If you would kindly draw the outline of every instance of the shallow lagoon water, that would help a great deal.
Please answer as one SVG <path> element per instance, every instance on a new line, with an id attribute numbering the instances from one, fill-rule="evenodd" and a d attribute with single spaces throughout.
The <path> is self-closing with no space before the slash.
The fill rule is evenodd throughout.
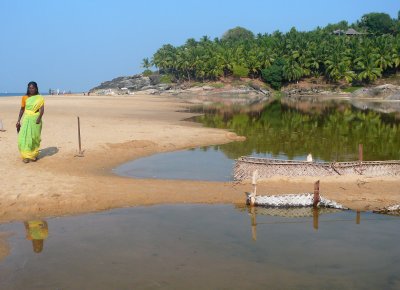
<path id="1" fill-rule="evenodd" d="M 290 104 L 276 101 L 264 105 L 258 104 L 255 108 L 247 107 L 239 108 L 213 107 L 194 109 L 205 114 L 191 119 L 208 127 L 227 129 L 247 138 L 245 142 L 233 142 L 222 145 L 175 152 L 157 154 L 152 156 L 139 159 L 122 165 L 113 171 L 118 175 L 141 178 L 182 179 L 223 181 L 232 180 L 234 160 L 242 156 L 252 156 L 281 159 L 306 160 L 306 156 L 311 153 L 315 161 L 349 161 L 358 160 L 358 144 L 363 144 L 364 150 L 364 160 L 387 160 L 400 159 L 400 122 L 395 114 L 386 114 L 357 109 L 347 102 L 339 102 L 335 101 L 316 103 L 311 102 Z"/>
<path id="2" fill-rule="evenodd" d="M 399 217 L 388 216 L 361 212 L 361 222 L 357 224 L 356 213 L 349 211 L 319 215 L 317 230 L 313 216 L 294 218 L 256 214 L 256 227 L 251 227 L 252 218 L 248 209 L 225 205 L 163 205 L 148 207 L 138 207 L 72 217 L 52 218 L 47 220 L 48 234 L 39 253 L 33 252 L 32 241 L 26 239 L 26 230 L 23 223 L 14 223 L 0 226 L 0 232 L 10 232 L 11 254 L 0 263 L 0 289 L 305 289 L 400 289 L 400 276 L 398 266 L 400 261 L 399 232 Z M 257 235 L 256 241 L 252 237 L 252 229 Z"/>
<path id="3" fill-rule="evenodd" d="M 112 170 L 116 174 L 122 176 L 138 178 L 171 179 L 203 180 L 212 181 L 233 181 L 233 169 L 235 161 L 226 156 L 218 146 L 205 147 L 166 153 L 161 153 L 146 157 L 140 158 L 123 164 Z M 269 158 L 274 157 L 270 154 L 258 154 L 254 153 L 250 156 L 265 157 Z M 280 159 L 287 159 L 287 156 L 281 154 Z M 296 159 L 304 160 L 306 156 L 301 156 Z"/>
<path id="4" fill-rule="evenodd" d="M 285 101 L 276 101 L 252 108 L 233 108 L 228 111 L 225 107 L 202 109 L 206 114 L 193 119 L 205 126 L 231 130 L 238 134 L 247 137 L 245 142 L 234 142 L 222 145 L 217 147 L 229 158 L 235 159 L 241 156 L 266 154 L 278 159 L 304 159 L 310 152 L 314 159 L 328 162 L 337 161 L 349 161 L 358 160 L 358 145 L 363 143 L 364 151 L 364 160 L 400 160 L 400 117 L 394 113 L 383 114 L 372 111 L 359 109 L 346 102 L 333 100 L 317 102 L 296 102 L 292 103 Z"/>
<path id="5" fill-rule="evenodd" d="M 211 147 L 207 148 L 199 148 L 188 150 L 156 154 L 151 156 L 138 159 L 124 164 L 113 170 L 114 173 L 123 176 L 139 178 L 175 179 L 205 180 L 216 181 L 228 181 L 233 180 L 232 171 L 234 161 L 226 157 L 220 150 Z"/>

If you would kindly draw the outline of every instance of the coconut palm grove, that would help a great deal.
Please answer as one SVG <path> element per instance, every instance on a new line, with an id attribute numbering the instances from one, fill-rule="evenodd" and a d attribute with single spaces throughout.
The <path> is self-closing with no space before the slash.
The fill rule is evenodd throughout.
<path id="1" fill-rule="evenodd" d="M 168 79 L 179 82 L 186 81 L 214 81 L 224 77 L 248 77 L 262 80 L 275 89 L 280 89 L 282 85 L 293 83 L 305 78 L 316 77 L 322 78 L 328 83 L 353 84 L 364 84 L 373 82 L 379 78 L 395 74 L 400 69 L 400 10 L 397 19 L 393 19 L 386 13 L 367 13 L 354 23 L 350 24 L 346 21 L 317 28 L 311 31 L 305 32 L 299 31 L 293 28 L 287 33 L 276 31 L 271 34 L 266 33 L 254 35 L 251 31 L 241 27 L 237 27 L 229 30 L 220 38 L 211 39 L 207 36 L 203 36 L 200 40 L 188 39 L 184 45 L 178 46 L 167 44 L 158 49 L 151 59 L 147 58 L 143 59 L 144 74 L 152 74 L 150 68 L 154 66 Z"/>

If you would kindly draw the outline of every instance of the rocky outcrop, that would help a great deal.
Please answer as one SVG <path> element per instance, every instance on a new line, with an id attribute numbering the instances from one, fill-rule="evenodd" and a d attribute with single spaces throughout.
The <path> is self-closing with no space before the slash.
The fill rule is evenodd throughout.
<path id="1" fill-rule="evenodd" d="M 160 76 L 156 75 L 148 77 L 140 74 L 138 75 L 119 77 L 102 83 L 98 86 L 91 89 L 90 93 L 101 95 L 116 95 L 133 94 L 138 91 L 146 91 L 150 93 L 156 93 L 168 90 L 172 87 L 170 84 L 160 83 Z"/>
<path id="2" fill-rule="evenodd" d="M 367 110 L 371 110 L 382 113 L 393 113 L 400 112 L 400 102 L 391 102 L 394 101 L 400 100 L 400 86 L 389 84 L 385 84 L 379 86 L 367 88 L 362 88 L 352 93 L 351 101 L 352 105 L 360 109 Z"/>
<path id="3" fill-rule="evenodd" d="M 382 85 L 370 88 L 362 88 L 353 92 L 352 97 L 357 98 L 376 98 L 388 100 L 400 100 L 400 86 L 398 86 L 390 84 L 385 84 L 383 85 Z"/>
<path id="4" fill-rule="evenodd" d="M 358 98 L 352 98 L 350 101 L 353 106 L 359 109 L 364 110 L 371 110 L 376 112 L 385 113 L 393 113 L 400 112 L 400 103 L 398 102 L 379 101 L 369 100 Z"/>
<path id="5" fill-rule="evenodd" d="M 400 100 L 400 86 L 389 84 L 377 86 L 374 87 L 362 88 L 352 93 L 345 93 L 338 90 L 326 90 L 326 88 L 312 87 L 314 88 L 297 88 L 287 89 L 283 91 L 285 98 L 297 101 L 308 99 L 315 97 L 328 96 L 346 96 L 350 97 L 355 100 L 366 98 L 373 98 L 385 100 Z M 354 101 L 354 103 L 359 103 L 359 101 Z"/>
<path id="6" fill-rule="evenodd" d="M 326 87 L 313 87 L 309 88 L 292 88 L 284 90 L 283 89 L 283 94 L 285 98 L 296 100 L 301 100 L 305 98 L 330 95 L 328 96 L 337 95 L 342 95 L 343 93 L 338 90 L 329 90 L 328 91 Z"/>
<path id="7" fill-rule="evenodd" d="M 126 95 L 138 93 L 143 94 L 167 94 L 175 96 L 189 97 L 204 97 L 211 100 L 215 97 L 219 98 L 236 99 L 246 99 L 256 102 L 268 99 L 270 95 L 270 91 L 264 88 L 252 83 L 245 85 L 232 86 L 231 84 L 225 84 L 221 86 L 205 85 L 192 87 L 189 83 L 176 84 L 178 83 L 167 84 L 161 82 L 162 76 L 160 75 L 152 75 L 148 77 L 141 75 L 132 75 L 134 76 L 119 77 L 112 80 L 101 83 L 100 85 L 90 90 L 90 94 L 101 95 Z"/>
<path id="8" fill-rule="evenodd" d="M 324 90 L 317 88 L 296 88 L 292 89 L 286 90 L 283 91 L 287 98 L 288 97 L 302 95 L 313 95 L 321 93 Z"/>

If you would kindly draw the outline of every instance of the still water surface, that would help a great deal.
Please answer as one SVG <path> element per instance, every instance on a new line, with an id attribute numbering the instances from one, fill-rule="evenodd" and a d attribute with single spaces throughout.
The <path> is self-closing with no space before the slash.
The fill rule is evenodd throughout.
<path id="1" fill-rule="evenodd" d="M 315 160 L 332 161 L 350 161 L 358 159 L 358 144 L 364 144 L 364 160 L 389 160 L 400 159 L 400 119 L 396 113 L 387 114 L 358 109 L 347 102 L 339 101 L 321 102 L 289 103 L 274 101 L 274 102 L 253 108 L 239 108 L 231 110 L 224 108 L 203 108 L 205 115 L 193 119 L 208 127 L 228 129 L 247 138 L 246 142 L 234 142 L 217 147 L 227 156 L 232 159 L 248 155 L 271 155 L 275 158 L 303 159 L 311 152 Z"/>
<path id="2" fill-rule="evenodd" d="M 227 129 L 247 138 L 245 142 L 234 142 L 222 145 L 195 149 L 191 150 L 158 154 L 126 163 L 114 170 L 117 175 L 142 178 L 179 179 L 226 181 L 233 180 L 232 176 L 234 160 L 241 156 L 252 156 L 282 159 L 306 160 L 306 156 L 311 153 L 315 161 L 352 161 L 358 159 L 358 144 L 364 144 L 364 160 L 400 160 L 400 120 L 395 113 L 387 114 L 358 109 L 347 102 L 338 101 L 320 102 L 297 102 L 293 104 L 276 101 L 266 104 L 258 104 L 252 107 L 232 107 L 232 108 L 213 106 L 197 108 L 194 112 L 201 112 L 205 114 L 191 119 L 208 127 Z"/>
<path id="3" fill-rule="evenodd" d="M 174 179 L 204 180 L 213 181 L 229 181 L 233 180 L 232 169 L 234 165 L 234 160 L 230 159 L 220 150 L 216 147 L 204 147 L 190 150 L 172 152 L 156 154 L 151 156 L 138 159 L 121 165 L 113 170 L 114 173 L 123 176 L 139 178 Z"/>
<path id="4" fill-rule="evenodd" d="M 25 227 L 23 223 L 14 223 L 0 226 L 0 232 L 10 232 L 11 254 L 0 263 L 0 289 L 308 289 L 400 289 L 400 273 L 397 268 L 400 262 L 399 231 L 399 217 L 362 213 L 358 225 L 355 212 L 349 211 L 327 214 L 313 215 L 296 218 L 269 215 L 265 210 L 251 214 L 247 208 L 237 208 L 226 205 L 165 205 L 159 206 L 130 208 L 79 216 L 48 219 L 41 233 Z M 42 239 L 39 243 L 31 238 Z"/>

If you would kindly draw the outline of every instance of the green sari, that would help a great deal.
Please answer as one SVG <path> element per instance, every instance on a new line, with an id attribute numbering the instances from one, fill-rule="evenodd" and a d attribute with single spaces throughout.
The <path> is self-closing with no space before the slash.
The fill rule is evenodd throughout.
<path id="1" fill-rule="evenodd" d="M 38 157 L 41 139 L 42 121 L 38 124 L 36 124 L 37 119 L 40 114 L 40 109 L 44 104 L 44 98 L 40 95 L 37 95 L 28 97 L 26 100 L 23 122 L 18 137 L 18 147 L 20 152 L 23 159 L 29 159 L 34 160 Z"/>

